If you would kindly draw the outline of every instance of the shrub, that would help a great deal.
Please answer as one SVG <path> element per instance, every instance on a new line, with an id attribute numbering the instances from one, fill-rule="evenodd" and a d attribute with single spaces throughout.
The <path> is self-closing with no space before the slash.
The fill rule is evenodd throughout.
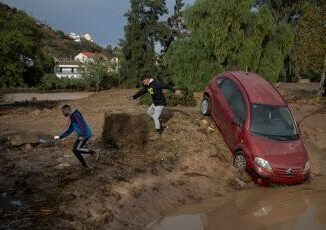
<path id="1" fill-rule="evenodd" d="M 84 80 L 83 79 L 65 78 L 59 78 L 57 77 L 53 74 L 46 74 L 43 78 L 41 82 L 40 89 L 45 90 L 50 90 L 67 89 L 82 90 L 86 89 L 86 84 Z"/>

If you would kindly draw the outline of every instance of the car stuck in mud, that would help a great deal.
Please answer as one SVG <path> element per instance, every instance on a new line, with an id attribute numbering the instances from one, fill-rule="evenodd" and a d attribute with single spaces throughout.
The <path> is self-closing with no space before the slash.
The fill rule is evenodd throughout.
<path id="1" fill-rule="evenodd" d="M 263 185 L 267 185 L 271 183 L 284 184 L 295 184 L 302 183 L 309 178 L 310 166 L 308 155 L 300 136 L 299 128 L 287 104 L 278 91 L 269 83 L 257 74 L 245 72 L 227 72 L 216 77 L 210 82 L 205 91 L 201 105 L 201 113 L 204 115 L 210 115 L 221 132 L 224 139 L 234 156 L 234 166 L 240 171 L 248 171 L 256 183 Z"/>

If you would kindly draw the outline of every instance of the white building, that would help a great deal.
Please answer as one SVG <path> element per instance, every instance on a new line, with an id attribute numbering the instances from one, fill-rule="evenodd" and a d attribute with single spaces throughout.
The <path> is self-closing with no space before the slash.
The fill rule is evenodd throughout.
<path id="1" fill-rule="evenodd" d="M 108 72 L 118 72 L 120 65 L 120 61 L 118 57 L 113 57 L 109 62 Z"/>
<path id="2" fill-rule="evenodd" d="M 73 40 L 76 42 L 81 42 L 80 35 L 79 35 L 75 33 L 71 32 L 71 34 L 70 32 L 68 36 Z"/>
<path id="3" fill-rule="evenodd" d="M 93 40 L 90 34 L 88 33 L 84 33 L 86 34 L 83 34 L 82 33 L 81 38 L 91 42 L 93 42 Z"/>
<path id="4" fill-rule="evenodd" d="M 59 78 L 80 78 L 81 76 L 81 67 L 78 62 L 74 61 L 57 61 L 55 65 L 54 70 L 55 75 Z"/>
<path id="5" fill-rule="evenodd" d="M 95 58 L 96 53 L 90 52 L 82 52 L 78 54 L 74 59 L 74 60 L 79 62 L 82 63 L 93 62 L 94 60 L 94 56 Z"/>

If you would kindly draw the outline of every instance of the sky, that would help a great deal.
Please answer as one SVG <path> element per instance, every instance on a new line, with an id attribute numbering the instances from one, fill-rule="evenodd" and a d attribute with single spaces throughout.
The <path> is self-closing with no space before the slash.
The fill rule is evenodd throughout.
<path id="1" fill-rule="evenodd" d="M 92 36 L 94 41 L 104 47 L 109 44 L 115 46 L 118 44 L 119 38 L 124 38 L 124 27 L 127 21 L 123 15 L 129 10 L 130 0 L 0 0 L 3 3 L 21 10 L 25 11 L 30 15 L 44 23 L 48 24 L 50 26 L 55 30 L 61 30 L 67 33 L 74 32 L 79 34 L 84 33 L 90 33 Z M 175 0 L 167 0 L 167 5 L 171 12 L 172 11 Z M 196 0 L 183 0 L 187 4 L 193 4 Z"/>

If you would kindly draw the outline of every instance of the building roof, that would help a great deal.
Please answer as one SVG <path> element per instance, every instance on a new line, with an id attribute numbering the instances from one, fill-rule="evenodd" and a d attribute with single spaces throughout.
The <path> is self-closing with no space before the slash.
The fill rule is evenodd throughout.
<path id="1" fill-rule="evenodd" d="M 275 87 L 270 83 L 260 76 L 258 74 L 240 71 L 237 71 L 233 72 L 228 72 L 227 75 L 230 75 L 234 77 L 238 80 L 245 90 L 251 103 L 264 104 L 282 106 L 286 105 L 286 104 L 282 97 Z"/>
<path id="2" fill-rule="evenodd" d="M 83 52 L 80 54 L 82 54 L 89 58 L 93 58 L 96 54 L 97 53 L 89 52 Z"/>

